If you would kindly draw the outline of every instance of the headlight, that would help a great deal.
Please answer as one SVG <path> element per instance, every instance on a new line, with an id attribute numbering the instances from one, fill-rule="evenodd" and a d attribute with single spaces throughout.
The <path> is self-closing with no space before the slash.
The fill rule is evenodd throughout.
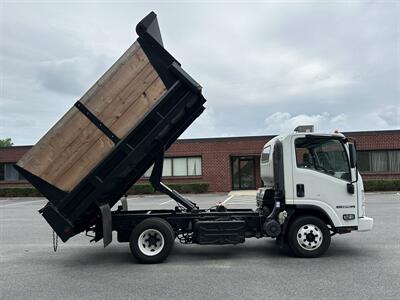
<path id="1" fill-rule="evenodd" d="M 344 213 L 343 218 L 345 221 L 353 220 L 355 219 L 355 215 L 353 214 L 345 214 Z"/>

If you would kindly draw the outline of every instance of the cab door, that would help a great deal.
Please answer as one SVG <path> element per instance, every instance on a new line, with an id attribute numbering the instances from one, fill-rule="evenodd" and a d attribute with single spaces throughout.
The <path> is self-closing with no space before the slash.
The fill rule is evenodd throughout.
<path id="1" fill-rule="evenodd" d="M 357 226 L 357 191 L 352 192 L 347 188 L 351 181 L 351 171 L 349 162 L 347 149 L 343 140 L 339 137 L 306 135 L 304 136 L 292 136 L 292 142 L 294 153 L 293 175 L 294 201 L 294 205 L 312 205 L 321 208 L 329 215 L 335 226 Z"/>

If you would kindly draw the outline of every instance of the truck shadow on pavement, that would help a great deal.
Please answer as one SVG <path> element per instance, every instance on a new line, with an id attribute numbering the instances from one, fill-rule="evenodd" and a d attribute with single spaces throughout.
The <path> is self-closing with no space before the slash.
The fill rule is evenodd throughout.
<path id="1" fill-rule="evenodd" d="M 249 241 L 243 244 L 235 245 L 183 245 L 176 242 L 172 251 L 165 263 L 180 264 L 206 263 L 214 261 L 228 261 L 233 262 L 247 260 L 263 260 L 268 259 L 284 261 L 288 259 L 303 260 L 308 260 L 294 257 L 288 249 L 280 249 L 273 240 L 264 241 L 260 240 L 256 241 Z M 128 263 L 137 264 L 141 264 L 131 255 L 128 244 L 120 245 L 116 244 L 103 249 L 99 247 L 93 248 L 88 246 L 85 250 L 68 254 L 59 260 L 65 265 L 69 267 L 87 265 L 125 265 Z M 339 241 L 336 243 L 332 243 L 331 247 L 325 255 L 320 258 L 329 260 L 333 259 L 342 258 L 348 260 L 373 257 L 376 255 L 369 249 L 353 246 Z"/>

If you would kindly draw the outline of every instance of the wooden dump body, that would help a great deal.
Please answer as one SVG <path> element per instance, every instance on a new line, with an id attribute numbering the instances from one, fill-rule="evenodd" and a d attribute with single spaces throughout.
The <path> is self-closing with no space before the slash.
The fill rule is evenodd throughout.
<path id="1" fill-rule="evenodd" d="M 111 208 L 120 198 L 168 148 L 191 123 L 202 113 L 205 100 L 201 93 L 201 87 L 187 74 L 182 70 L 179 63 L 164 49 L 155 13 L 151 13 L 136 26 L 139 37 L 117 61 L 49 131 L 39 141 L 16 165 L 16 169 L 50 201 L 41 211 L 47 221 L 65 242 L 69 237 L 91 227 L 104 204 Z"/>
<path id="2" fill-rule="evenodd" d="M 96 127 L 87 116 L 75 106 L 70 109 L 24 157 L 16 164 L 65 192 L 70 192 L 111 152 L 115 145 L 112 139 Z M 148 111 L 152 109 L 160 98 L 167 91 L 164 84 L 138 42 L 136 41 L 125 53 L 95 84 L 79 101 L 83 105 L 121 140 L 141 121 Z"/>

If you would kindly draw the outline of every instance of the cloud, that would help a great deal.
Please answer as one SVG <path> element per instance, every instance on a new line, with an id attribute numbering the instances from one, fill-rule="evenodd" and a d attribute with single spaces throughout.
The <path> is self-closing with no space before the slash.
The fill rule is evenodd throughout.
<path id="1" fill-rule="evenodd" d="M 388 126 L 400 128 L 400 105 L 396 106 L 389 106 L 384 109 L 378 113 L 378 115 L 381 119 L 385 121 Z"/>
<path id="2" fill-rule="evenodd" d="M 215 137 L 223 137 L 234 136 L 229 126 L 225 126 L 224 128 L 220 128 L 217 124 L 217 120 L 218 118 L 213 108 L 206 105 L 206 109 L 200 117 L 182 134 L 181 138 L 192 138 Z"/>
<path id="3" fill-rule="evenodd" d="M 328 121 L 328 122 L 332 120 L 327 112 L 321 113 L 323 114 L 311 115 L 302 114 L 294 116 L 287 112 L 276 112 L 269 116 L 265 119 L 266 129 L 267 132 L 285 133 L 292 132 L 297 126 L 302 125 L 314 125 L 315 131 L 318 131 L 320 128 L 322 123 Z"/>
<path id="4" fill-rule="evenodd" d="M 265 126 L 259 129 L 258 132 L 275 133 L 288 133 L 293 131 L 298 125 L 314 125 L 314 130 L 317 132 L 323 132 L 327 133 L 332 132 L 335 130 L 344 131 L 353 131 L 369 122 L 374 124 L 376 130 L 380 130 L 390 128 L 399 128 L 400 122 L 400 106 L 389 106 L 383 108 L 383 109 L 365 114 L 351 114 L 341 113 L 337 115 L 333 115 L 327 112 L 320 112 L 322 113 L 312 115 L 304 114 L 293 115 L 287 112 L 277 112 L 270 115 L 265 118 Z"/>
<path id="5" fill-rule="evenodd" d="M 90 57 L 87 55 L 83 55 L 66 59 L 55 60 L 42 62 L 37 68 L 38 72 L 37 76 L 40 78 L 40 82 L 44 88 L 57 93 L 74 96 L 79 96 L 84 91 L 88 89 L 87 84 L 92 81 L 94 83 L 96 75 L 101 74 L 101 70 L 107 69 L 106 68 L 105 62 L 111 61 L 109 57 Z M 82 66 L 89 66 L 86 68 L 82 68 Z M 95 63 L 91 63 L 94 59 Z"/>
<path id="6" fill-rule="evenodd" d="M 182 136 L 189 137 L 224 136 L 268 134 L 291 131 L 300 123 L 313 122 L 318 131 L 330 131 L 337 128 L 343 131 L 389 129 L 399 129 L 400 59 L 398 49 L 398 4 L 386 2 L 318 3 L 289 3 L 278 2 L 256 3 L 177 3 L 100 3 L 95 6 L 83 3 L 6 3 L 2 4 L 0 20 L 0 136 L 11 136 L 16 144 L 34 144 L 136 39 L 135 24 L 152 9 L 157 12 L 165 46 L 182 64 L 183 68 L 201 84 L 207 101 L 207 110 Z"/>

